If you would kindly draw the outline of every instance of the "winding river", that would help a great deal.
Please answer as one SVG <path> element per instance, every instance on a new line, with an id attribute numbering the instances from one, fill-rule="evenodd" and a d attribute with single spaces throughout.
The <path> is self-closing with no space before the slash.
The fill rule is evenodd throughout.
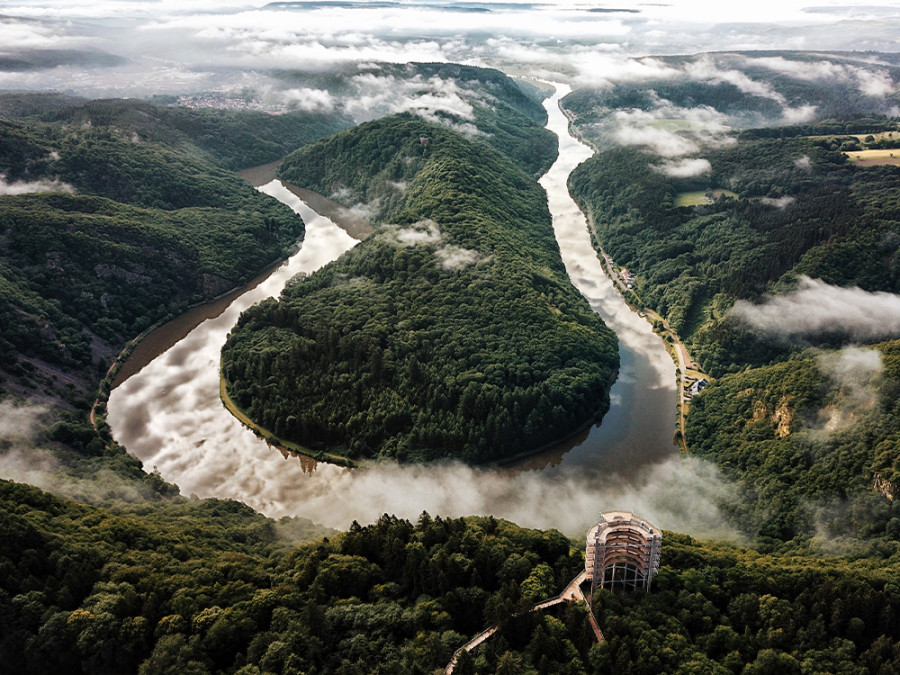
<path id="1" fill-rule="evenodd" d="M 335 528 L 346 528 L 352 521 L 371 522 L 386 512 L 414 520 L 423 510 L 441 515 L 493 514 L 529 527 L 554 527 L 570 534 L 583 533 L 602 509 L 631 509 L 656 520 L 664 528 L 704 532 L 718 517 L 712 503 L 721 488 L 714 474 L 696 462 L 681 461 L 672 442 L 676 401 L 674 364 L 648 323 L 626 306 L 604 273 L 591 244 L 584 216 L 567 193 L 566 178 L 593 151 L 571 136 L 558 103 L 570 88 L 558 84 L 556 93 L 544 102 L 549 115 L 548 127 L 560 137 L 559 159 L 540 181 L 547 192 L 553 224 L 565 264 L 573 283 L 620 338 L 621 375 L 611 390 L 612 405 L 603 422 L 556 448 L 504 468 L 474 468 L 456 463 L 408 466 L 387 462 L 355 471 L 280 454 L 240 425 L 219 401 L 219 352 L 228 332 L 243 309 L 269 295 L 277 295 L 288 278 L 301 271 L 309 273 L 348 250 L 357 242 L 328 219 L 318 215 L 276 180 L 259 189 L 291 206 L 308 224 L 303 248 L 266 280 L 231 303 L 220 315 L 203 323 L 111 392 L 107 418 L 118 441 L 164 478 L 179 485 L 183 494 L 237 499 L 270 516 L 301 515 Z"/>

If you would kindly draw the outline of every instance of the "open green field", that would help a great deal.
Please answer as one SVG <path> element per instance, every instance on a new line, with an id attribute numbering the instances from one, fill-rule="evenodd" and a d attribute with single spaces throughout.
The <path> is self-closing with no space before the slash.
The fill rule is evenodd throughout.
<path id="1" fill-rule="evenodd" d="M 881 164 L 900 165 L 900 149 L 879 149 L 877 150 L 870 150 L 847 152 L 845 154 L 851 162 L 857 163 L 861 165 L 870 165 Z"/>
<path id="2" fill-rule="evenodd" d="M 739 195 L 732 191 L 728 190 L 718 190 L 704 191 L 694 191 L 679 193 L 676 197 L 674 202 L 676 207 L 689 206 L 696 206 L 706 204 L 721 196 L 727 196 L 735 199 L 739 199 Z"/>

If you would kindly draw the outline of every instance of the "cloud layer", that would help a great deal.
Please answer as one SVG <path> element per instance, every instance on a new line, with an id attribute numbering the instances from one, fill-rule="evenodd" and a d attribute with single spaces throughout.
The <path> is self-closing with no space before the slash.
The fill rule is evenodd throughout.
<path id="1" fill-rule="evenodd" d="M 754 329 L 783 338 L 801 338 L 824 334 L 845 334 L 856 340 L 884 339 L 900 336 L 900 295 L 883 292 L 869 292 L 856 287 L 845 288 L 830 285 L 820 280 L 801 277 L 798 288 L 792 293 L 770 297 L 764 303 L 757 305 L 739 299 L 731 312 Z"/>
<path id="2" fill-rule="evenodd" d="M 479 12 L 451 3 L 336 3 L 325 7 L 314 3 L 254 7 L 238 0 L 192 2 L 123 0 L 95 3 L 72 0 L 26 0 L 6 7 L 0 22 L 0 55 L 39 49 L 91 49 L 127 60 L 119 67 L 50 68 L 39 72 L 0 72 L 0 88 L 50 88 L 100 95 L 188 94 L 237 80 L 235 74 L 302 69 L 325 71 L 364 62 L 455 61 L 575 79 L 584 86 L 688 76 L 699 80 L 731 82 L 741 89 L 778 100 L 776 92 L 734 68 L 701 61 L 677 67 L 649 58 L 647 54 L 688 54 L 706 51 L 784 49 L 851 50 L 858 48 L 893 50 L 897 41 L 890 22 L 900 18 L 900 11 L 885 0 L 871 0 L 884 5 L 876 12 L 851 7 L 806 9 L 801 0 L 788 0 L 763 19 L 754 5 L 688 0 L 641 5 L 636 13 L 599 13 L 564 0 L 540 3 L 484 2 Z M 886 67 L 872 69 L 831 63 L 826 56 L 803 66 L 782 57 L 746 57 L 753 67 L 806 80 L 831 78 L 854 83 L 862 94 L 883 96 L 894 88 Z"/>
<path id="3" fill-rule="evenodd" d="M 878 399 L 878 387 L 883 369 L 881 352 L 876 350 L 856 347 L 847 347 L 835 353 L 821 353 L 817 360 L 818 368 L 828 379 L 834 394 L 834 403 L 825 407 L 820 413 L 820 429 L 827 433 L 832 433 L 848 426 L 859 419 L 861 415 L 874 407 Z"/>
<path id="4" fill-rule="evenodd" d="M 7 182 L 5 174 L 0 173 L 0 196 L 7 195 L 18 195 L 31 193 L 52 192 L 57 192 L 74 193 L 74 187 L 64 182 L 56 180 L 20 181 Z"/>

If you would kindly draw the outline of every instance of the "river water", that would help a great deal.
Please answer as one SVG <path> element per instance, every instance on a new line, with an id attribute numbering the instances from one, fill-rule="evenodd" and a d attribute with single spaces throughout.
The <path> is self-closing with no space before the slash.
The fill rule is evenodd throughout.
<path id="1" fill-rule="evenodd" d="M 571 170 L 591 154 L 591 150 L 569 135 L 567 121 L 557 104 L 569 88 L 557 84 L 557 93 L 546 101 L 550 129 L 560 136 L 559 159 L 543 178 L 563 259 L 572 281 L 620 338 L 621 369 L 611 393 L 612 405 L 603 422 L 557 447 L 509 467 L 474 468 L 455 463 L 408 466 L 387 462 L 355 471 L 280 454 L 239 424 L 219 401 L 219 352 L 229 330 L 243 309 L 269 295 L 277 295 L 287 279 L 299 271 L 311 272 L 353 246 L 357 242 L 328 219 L 317 215 L 276 180 L 260 189 L 292 207 L 308 225 L 303 248 L 263 283 L 239 298 L 217 317 L 203 322 L 181 340 L 113 390 L 108 406 L 108 421 L 118 442 L 189 496 L 235 498 L 272 517 L 299 514 L 331 527 L 346 528 L 353 520 L 368 523 L 387 512 L 414 520 L 423 510 L 440 515 L 492 514 L 531 527 L 555 527 L 569 534 L 582 534 L 603 510 L 630 509 L 656 520 L 660 526 L 685 531 L 707 531 L 719 514 L 713 505 L 722 487 L 709 467 L 680 460 L 672 441 L 676 411 L 675 366 L 647 322 L 628 309 L 604 273 L 592 247 L 583 215 L 569 196 L 565 182 Z"/>

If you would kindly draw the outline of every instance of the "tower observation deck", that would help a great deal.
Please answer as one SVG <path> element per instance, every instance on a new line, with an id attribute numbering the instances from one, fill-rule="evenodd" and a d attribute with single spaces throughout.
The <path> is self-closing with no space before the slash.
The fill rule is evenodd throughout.
<path id="1" fill-rule="evenodd" d="M 587 535 L 585 569 L 587 576 L 591 581 L 591 593 L 598 587 L 626 590 L 638 589 L 649 590 L 652 577 L 658 572 L 660 564 L 661 532 L 653 523 L 630 512 L 616 511 L 601 514 L 600 522 L 592 528 Z"/>

